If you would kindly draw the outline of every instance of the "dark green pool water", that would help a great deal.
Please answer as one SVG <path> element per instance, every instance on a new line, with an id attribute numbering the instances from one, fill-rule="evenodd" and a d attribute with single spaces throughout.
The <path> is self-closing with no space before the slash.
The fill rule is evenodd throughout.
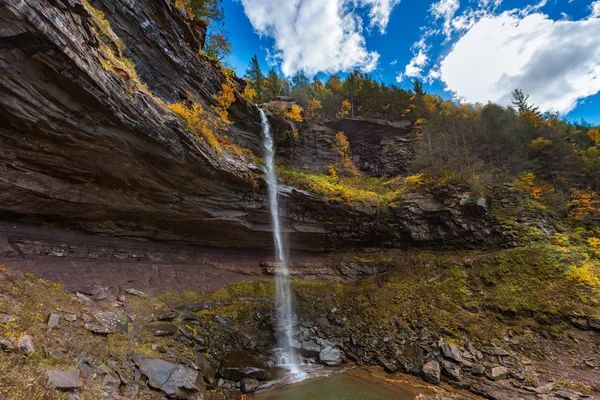
<path id="1" fill-rule="evenodd" d="M 309 379 L 305 381 L 255 395 L 256 400 L 413 400 L 421 393 L 427 393 L 427 390 L 422 390 L 409 385 L 393 385 L 380 382 L 372 382 L 353 376 L 345 374 L 335 374 L 328 377 L 324 377 Z"/>

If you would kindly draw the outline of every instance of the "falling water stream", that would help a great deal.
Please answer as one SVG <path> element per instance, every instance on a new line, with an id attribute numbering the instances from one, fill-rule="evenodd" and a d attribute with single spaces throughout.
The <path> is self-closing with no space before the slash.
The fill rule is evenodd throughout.
<path id="1" fill-rule="evenodd" d="M 279 218 L 278 187 L 274 163 L 275 149 L 270 124 L 264 111 L 259 109 L 264 139 L 266 180 L 268 189 L 277 263 L 276 270 L 276 299 L 279 331 L 278 344 L 281 349 L 280 366 L 290 371 L 283 387 L 265 391 L 257 395 L 256 399 L 265 400 L 285 399 L 296 400 L 385 400 L 389 399 L 406 400 L 419 398 L 423 394 L 433 394 L 429 389 L 413 386 L 403 381 L 392 383 L 364 371 L 353 372 L 344 370 L 311 370 L 306 364 L 301 368 L 296 359 L 292 345 L 293 335 L 293 315 L 287 254 L 281 232 L 281 226 Z"/>
<path id="2" fill-rule="evenodd" d="M 289 368 L 292 375 L 300 375 L 300 370 L 295 359 L 292 344 L 293 333 L 292 308 L 287 254 L 282 237 L 279 216 L 278 193 L 278 188 L 274 163 L 274 158 L 275 152 L 274 143 L 269 122 L 266 115 L 263 110 L 259 110 L 261 119 L 265 152 L 265 158 L 266 180 L 268 188 L 270 207 L 273 229 L 277 262 L 276 273 L 276 298 L 279 323 L 283 335 L 280 335 L 279 344 L 282 350 L 285 361 L 285 367 Z"/>

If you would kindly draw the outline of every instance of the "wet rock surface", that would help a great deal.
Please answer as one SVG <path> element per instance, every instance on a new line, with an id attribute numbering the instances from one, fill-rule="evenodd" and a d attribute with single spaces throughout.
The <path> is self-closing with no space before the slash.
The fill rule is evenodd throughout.
<path id="1" fill-rule="evenodd" d="M 342 358 L 340 350 L 332 347 L 328 346 L 322 350 L 319 354 L 319 360 L 326 365 L 331 366 L 336 366 L 341 364 Z"/>

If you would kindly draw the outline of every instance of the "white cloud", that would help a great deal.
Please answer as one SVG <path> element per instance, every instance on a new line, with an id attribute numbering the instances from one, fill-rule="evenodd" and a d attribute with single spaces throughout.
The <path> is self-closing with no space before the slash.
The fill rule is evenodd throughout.
<path id="1" fill-rule="evenodd" d="M 456 96 L 470 102 L 483 102 L 492 101 L 507 105 L 510 103 L 510 92 L 518 87 L 530 95 L 530 100 L 545 111 L 558 111 L 565 114 L 577 106 L 577 100 L 599 93 L 600 87 L 600 19 L 590 19 L 575 21 L 563 20 L 555 21 L 540 13 L 525 15 L 523 10 L 513 10 L 496 16 L 488 15 L 479 20 L 456 43 L 449 54 L 442 60 L 439 70 L 440 78 Z M 546 3 L 542 0 L 535 9 L 541 7 Z"/>
<path id="2" fill-rule="evenodd" d="M 399 74 L 396 78 L 397 82 L 402 82 L 406 78 L 417 78 L 422 76 L 423 69 L 428 63 L 429 58 L 423 49 L 419 49 L 406 67 L 404 72 Z"/>
<path id="3" fill-rule="evenodd" d="M 389 18 L 394 7 L 400 3 L 400 0 L 358 0 L 357 5 L 360 6 L 369 8 L 370 27 L 378 26 L 381 34 L 385 33 L 386 28 L 389 22 Z"/>
<path id="4" fill-rule="evenodd" d="M 590 5 L 591 13 L 590 17 L 595 18 L 600 18 L 600 0 L 596 0 Z"/>
<path id="5" fill-rule="evenodd" d="M 397 60 L 395 58 L 394 60 L 390 62 L 390 65 L 396 65 L 397 64 Z"/>
<path id="6" fill-rule="evenodd" d="M 357 68 L 369 73 L 376 68 L 379 57 L 378 53 L 367 49 L 362 20 L 358 14 L 361 10 L 367 12 L 369 27 L 378 27 L 381 33 L 385 32 L 391 12 L 401 0 L 241 0 L 246 14 L 255 30 L 261 35 L 274 38 L 274 55 L 281 63 L 281 71 L 288 76 L 301 69 L 312 75 L 318 72 L 329 72 L 346 71 Z"/>
<path id="7" fill-rule="evenodd" d="M 452 21 L 454 17 L 460 6 L 460 0 L 439 0 L 438 2 L 431 4 L 430 11 L 432 15 L 436 20 L 443 19 L 443 31 L 449 41 L 451 36 L 453 28 L 452 27 Z"/>

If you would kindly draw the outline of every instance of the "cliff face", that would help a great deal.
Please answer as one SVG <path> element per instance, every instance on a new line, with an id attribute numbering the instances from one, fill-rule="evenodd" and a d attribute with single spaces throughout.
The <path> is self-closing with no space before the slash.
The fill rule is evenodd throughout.
<path id="1" fill-rule="evenodd" d="M 272 239 L 264 187 L 254 188 L 251 181 L 261 176 L 259 169 L 243 157 L 217 152 L 204 141 L 196 141 L 164 104 L 185 100 L 191 96 L 208 110 L 225 79 L 222 69 L 197 52 L 200 42 L 180 13 L 169 1 L 149 0 L 134 2 L 95 0 L 92 5 L 103 12 L 113 31 L 99 22 L 97 11 L 76 0 L 0 1 L 1 44 L 0 49 L 0 176 L 0 216 L 5 219 L 72 227 L 94 233 L 157 240 L 171 240 L 216 247 L 270 248 Z M 287 234 L 293 248 L 314 250 L 356 246 L 453 245 L 463 247 L 498 244 L 500 236 L 493 222 L 461 204 L 469 194 L 465 188 L 449 193 L 410 196 L 398 207 L 376 213 L 371 207 L 351 208 L 319 199 L 305 192 L 283 187 L 281 193 Z M 361 169 L 375 175 L 403 173 L 409 153 L 407 127 L 348 120 L 321 129 L 327 133 L 301 143 L 297 152 L 281 147 L 282 156 L 293 166 L 322 171 L 336 156 L 331 151 L 330 133 L 345 130 Z M 262 143 L 258 111 L 238 94 L 229 111 L 234 124 L 227 133 L 237 143 L 261 155 Z M 118 68 L 105 68 L 107 46 L 133 60 L 139 78 Z M 238 90 L 246 83 L 234 77 Z M 121 40 L 126 46 L 122 49 L 117 45 Z"/>

